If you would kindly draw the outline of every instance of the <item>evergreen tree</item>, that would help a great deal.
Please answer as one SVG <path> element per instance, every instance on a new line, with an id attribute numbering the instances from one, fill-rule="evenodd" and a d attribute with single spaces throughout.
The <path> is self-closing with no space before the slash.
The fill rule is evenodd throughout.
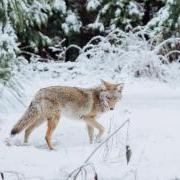
<path id="1" fill-rule="evenodd" d="M 45 0 L 21 0 L 23 1 L 15 0 L 10 0 L 8 4 L 8 15 L 11 22 L 13 26 L 16 31 L 18 38 L 21 43 L 21 46 L 27 46 L 31 49 L 36 52 L 37 51 L 44 46 L 48 45 L 52 42 L 51 41 L 48 37 L 41 32 L 41 29 L 45 27 L 46 23 L 47 25 L 48 18 L 51 14 L 51 10 L 50 7 Z"/>
<path id="2" fill-rule="evenodd" d="M 100 18 L 105 26 L 105 30 L 106 28 L 110 28 L 113 29 L 117 27 L 123 30 L 125 30 L 129 28 L 130 27 L 135 27 L 138 25 L 142 25 L 142 20 L 144 13 L 144 9 L 143 9 L 141 4 L 136 1 L 130 0 L 121 0 L 123 1 L 116 0 L 112 0 L 110 1 L 104 0 L 104 5 L 101 11 Z"/>
<path id="3" fill-rule="evenodd" d="M 6 1 L 4 0 L 2 0 L 0 3 L 0 82 L 3 83 L 7 81 L 10 77 L 11 76 L 12 66 L 16 59 L 16 53 L 18 52 L 18 48 L 17 37 L 14 30 L 11 25 L 7 13 L 8 5 Z"/>
<path id="4" fill-rule="evenodd" d="M 97 35 L 104 35 L 110 31 L 114 30 L 115 28 L 119 28 L 123 30 L 127 30 L 140 25 L 144 26 L 145 24 L 147 34 L 152 37 L 160 32 L 163 32 L 165 38 L 174 35 L 179 36 L 179 15 L 180 9 L 179 0 L 167 0 L 167 2 L 163 0 L 156 1 L 148 0 L 79 0 L 77 1 L 71 0 L 1 0 L 0 5 L 0 18 L 1 36 L 4 36 L 5 32 L 4 29 L 6 29 L 6 35 L 7 33 L 7 26 L 10 27 L 14 42 L 18 41 L 18 45 L 16 42 L 16 47 L 23 50 L 21 53 L 28 51 L 39 54 L 42 57 L 46 57 L 50 55 L 55 59 L 57 54 L 50 47 L 54 46 L 64 39 L 65 39 L 64 46 L 68 47 L 69 45 L 74 44 L 82 47 L 93 37 Z M 66 53 L 66 60 L 74 61 L 79 53 L 77 49 L 70 48 Z"/>
<path id="5" fill-rule="evenodd" d="M 179 37 L 180 33 L 180 18 L 179 20 L 180 14 L 180 1 L 178 0 L 167 0 L 166 4 L 156 13 L 155 17 L 150 20 L 147 24 L 146 26 L 146 30 L 150 37 L 153 37 L 158 34 L 161 33 L 162 37 L 162 40 L 166 39 L 169 37 L 174 36 Z"/>
<path id="6" fill-rule="evenodd" d="M 173 36 L 171 35 L 178 37 L 180 37 L 180 1 L 178 0 L 173 0 L 172 2 L 172 0 L 167 2 L 167 6 L 169 6 L 169 15 L 167 19 L 165 20 L 164 25 L 166 29 L 166 31 L 164 35 L 165 35 L 165 39 L 167 37 Z"/>

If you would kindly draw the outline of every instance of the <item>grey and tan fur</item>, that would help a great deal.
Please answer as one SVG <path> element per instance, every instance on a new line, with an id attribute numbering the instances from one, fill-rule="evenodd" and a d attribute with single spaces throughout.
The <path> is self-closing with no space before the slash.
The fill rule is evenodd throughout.
<path id="1" fill-rule="evenodd" d="M 93 88 L 88 88 L 86 89 L 73 87 L 63 86 L 54 86 L 41 89 L 38 91 L 28 108 L 20 120 L 16 123 L 11 131 L 11 135 L 15 135 L 25 129 L 25 133 L 24 142 L 27 143 L 30 135 L 34 129 L 47 120 L 47 125 L 48 125 L 45 138 L 48 146 L 52 150 L 51 139 L 52 134 L 56 127 L 59 121 L 61 115 L 64 115 L 74 119 L 80 119 L 86 123 L 89 137 L 91 144 L 93 140 L 94 128 L 99 129 L 98 138 L 100 139 L 104 132 L 104 127 L 96 121 L 97 116 L 109 110 L 113 110 L 117 102 L 121 99 L 121 95 L 123 87 L 123 84 L 113 84 L 102 80 L 102 82 L 100 86 Z"/>

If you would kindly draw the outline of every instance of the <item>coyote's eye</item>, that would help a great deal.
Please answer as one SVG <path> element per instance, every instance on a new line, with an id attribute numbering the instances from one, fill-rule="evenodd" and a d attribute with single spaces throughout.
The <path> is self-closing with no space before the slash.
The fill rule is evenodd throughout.
<path id="1" fill-rule="evenodd" d="M 117 98 L 118 97 L 114 96 L 110 98 L 113 100 L 117 100 Z"/>
<path id="2" fill-rule="evenodd" d="M 121 93 L 122 91 L 122 89 L 119 89 L 118 92 Z"/>

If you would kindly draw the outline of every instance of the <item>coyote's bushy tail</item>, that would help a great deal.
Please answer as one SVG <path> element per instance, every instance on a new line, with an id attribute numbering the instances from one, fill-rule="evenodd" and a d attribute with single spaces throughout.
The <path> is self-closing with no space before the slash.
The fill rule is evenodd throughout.
<path id="1" fill-rule="evenodd" d="M 33 105 L 32 106 L 32 102 L 24 114 L 21 118 L 14 126 L 11 131 L 11 135 L 14 135 L 19 133 L 25 128 L 30 125 L 35 121 L 36 121 L 36 120 L 38 116 L 38 112 L 39 114 L 37 107 Z"/>

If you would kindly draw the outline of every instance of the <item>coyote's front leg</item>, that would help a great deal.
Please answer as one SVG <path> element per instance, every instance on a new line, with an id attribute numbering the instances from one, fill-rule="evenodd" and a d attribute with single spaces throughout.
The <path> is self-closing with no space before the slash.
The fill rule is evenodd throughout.
<path id="1" fill-rule="evenodd" d="M 95 117 L 93 116 L 88 116 L 84 118 L 84 120 L 87 124 L 89 137 L 90 141 L 91 144 L 93 140 L 94 128 L 98 129 L 99 132 L 97 136 L 97 141 L 100 141 L 103 134 L 105 130 L 105 129 L 101 124 L 97 122 Z"/>
<path id="2" fill-rule="evenodd" d="M 51 150 L 55 149 L 52 147 L 51 141 L 51 137 L 53 132 L 57 126 L 57 125 L 59 121 L 60 115 L 59 111 L 53 118 L 48 118 L 48 128 L 47 129 L 45 138 L 48 146 L 50 150 Z"/>
<path id="3" fill-rule="evenodd" d="M 93 142 L 94 132 L 94 128 L 90 126 L 87 124 L 87 128 L 89 137 L 90 144 L 94 143 Z"/>

